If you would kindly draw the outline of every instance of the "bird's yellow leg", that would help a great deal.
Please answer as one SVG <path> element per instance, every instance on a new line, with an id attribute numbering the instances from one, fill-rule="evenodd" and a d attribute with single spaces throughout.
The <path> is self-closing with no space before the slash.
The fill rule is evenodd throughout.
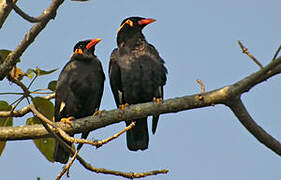
<path id="1" fill-rule="evenodd" d="M 74 117 L 70 117 L 66 118 L 62 118 L 60 121 L 60 123 L 63 123 L 71 125 L 72 123 L 72 119 L 73 121 Z"/>

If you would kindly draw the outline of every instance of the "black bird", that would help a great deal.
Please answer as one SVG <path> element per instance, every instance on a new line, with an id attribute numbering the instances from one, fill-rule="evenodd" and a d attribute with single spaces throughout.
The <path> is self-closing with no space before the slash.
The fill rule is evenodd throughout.
<path id="1" fill-rule="evenodd" d="M 131 17 L 126 19 L 122 22 L 117 34 L 117 42 L 118 48 L 114 49 L 111 55 L 110 60 L 109 69 L 110 83 L 116 104 L 116 105 L 122 109 L 126 103 L 129 104 L 134 104 L 155 101 L 158 103 L 162 101 L 163 95 L 163 87 L 166 83 L 166 79 L 167 70 L 163 63 L 165 63 L 154 46 L 148 43 L 143 35 L 142 30 L 145 26 L 155 21 L 155 19 L 151 19 L 139 17 Z M 129 150 L 134 151 L 147 149 L 148 147 L 149 138 L 147 124 L 147 116 L 146 118 L 127 120 L 125 125 L 129 125 L 132 121 L 136 121 L 136 126 L 127 132 L 127 146 Z M 152 132 L 155 133 L 159 116 L 160 115 L 153 115 Z"/>
<path id="2" fill-rule="evenodd" d="M 55 105 L 55 121 L 68 120 L 74 118 L 76 119 L 92 115 L 98 111 L 103 93 L 105 77 L 101 63 L 94 53 L 95 49 L 95 45 L 101 40 L 99 39 L 92 39 L 78 42 L 74 47 L 73 54 L 70 60 L 64 67 L 59 77 L 56 88 Z M 69 156 L 69 152 L 65 150 L 61 144 L 57 140 L 54 155 L 54 160 L 61 163 L 67 163 Z M 87 138 L 89 132 L 82 132 L 82 138 Z M 80 143 L 77 149 L 80 149 L 82 145 Z"/>

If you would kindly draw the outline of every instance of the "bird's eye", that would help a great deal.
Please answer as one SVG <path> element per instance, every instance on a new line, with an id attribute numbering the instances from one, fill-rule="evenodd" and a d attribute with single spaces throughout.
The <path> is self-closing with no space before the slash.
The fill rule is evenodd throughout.
<path id="1" fill-rule="evenodd" d="M 133 27 L 133 22 L 132 21 L 128 19 L 125 23 L 126 24 L 127 24 L 131 27 Z"/>

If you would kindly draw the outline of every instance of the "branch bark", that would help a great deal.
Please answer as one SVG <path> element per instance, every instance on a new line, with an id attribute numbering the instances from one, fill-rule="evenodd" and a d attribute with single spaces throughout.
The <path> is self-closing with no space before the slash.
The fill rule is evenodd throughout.
<path id="1" fill-rule="evenodd" d="M 2 64 L 0 64 L 0 80 L 4 79 L 8 73 L 16 63 L 16 61 L 23 53 L 28 47 L 35 39 L 39 33 L 43 30 L 50 20 L 55 17 L 56 13 L 56 12 L 59 7 L 64 1 L 65 0 L 54 0 L 51 4 L 43 13 L 45 17 L 41 19 L 43 20 L 39 22 L 34 25 L 26 34 L 24 38 L 20 43 L 17 48 L 8 55 Z M 11 9 L 11 6 L 7 6 L 10 7 Z M 1 26 L 1 21 L 0 24 Z"/>
<path id="2" fill-rule="evenodd" d="M 9 7 L 10 5 L 18 15 L 19 14 L 23 19 L 24 19 L 32 23 L 40 22 L 41 21 L 45 18 L 46 18 L 45 15 L 45 13 L 42 14 L 38 17 L 34 17 L 30 16 L 27 14 L 22 10 L 14 3 L 13 2 L 12 0 L 6 0 L 6 1 Z"/>
<path id="3" fill-rule="evenodd" d="M 0 29 L 1 29 L 6 19 L 10 13 L 12 9 L 12 6 L 5 1 L 7 0 L 0 0 Z M 12 2 L 15 4 L 18 0 L 13 0 Z"/>
<path id="4" fill-rule="evenodd" d="M 272 150 L 276 153 L 280 155 L 281 155 L 281 152 L 280 143 L 258 125 L 252 118 L 248 112 L 246 108 L 240 98 L 239 96 L 228 101 L 227 105 L 237 117 L 239 120 L 248 131 L 259 141 Z"/>
<path id="5" fill-rule="evenodd" d="M 140 118 L 152 115 L 170 113 L 175 113 L 180 111 L 210 106 L 217 104 L 224 104 L 231 108 L 242 124 L 260 141 L 279 155 L 281 155 L 281 144 L 272 137 L 268 135 L 265 131 L 257 130 L 261 128 L 256 123 L 250 123 L 250 118 L 244 115 L 239 114 L 239 112 L 243 112 L 241 108 L 243 106 L 237 107 L 236 103 L 231 103 L 233 99 L 238 98 L 244 93 L 248 91 L 256 85 L 281 72 L 281 57 L 278 58 L 270 63 L 262 69 L 235 83 L 209 92 L 165 100 L 162 104 L 146 103 L 130 106 L 124 110 L 117 109 L 104 112 L 101 116 L 92 116 L 79 119 L 73 121 L 72 126 L 66 125 L 62 126 L 63 130 L 70 133 L 80 133 L 83 131 L 90 131 L 129 119 L 133 119 Z M 0 127 L 0 140 L 16 140 L 33 139 L 45 137 L 51 137 L 42 125 L 32 125 L 34 126 L 12 127 Z M 251 128 L 247 127 L 247 123 L 251 124 Z M 258 132 L 258 136 L 255 132 Z"/>

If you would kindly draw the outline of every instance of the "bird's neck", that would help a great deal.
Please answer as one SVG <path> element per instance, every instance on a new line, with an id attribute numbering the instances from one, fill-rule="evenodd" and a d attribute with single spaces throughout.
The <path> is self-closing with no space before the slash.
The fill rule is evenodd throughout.
<path id="1" fill-rule="evenodd" d="M 118 47 L 122 47 L 126 46 L 127 47 L 136 48 L 136 47 L 141 45 L 145 42 L 146 42 L 144 35 L 140 32 L 138 33 L 133 33 L 119 34 L 117 37 L 117 43 Z"/>

